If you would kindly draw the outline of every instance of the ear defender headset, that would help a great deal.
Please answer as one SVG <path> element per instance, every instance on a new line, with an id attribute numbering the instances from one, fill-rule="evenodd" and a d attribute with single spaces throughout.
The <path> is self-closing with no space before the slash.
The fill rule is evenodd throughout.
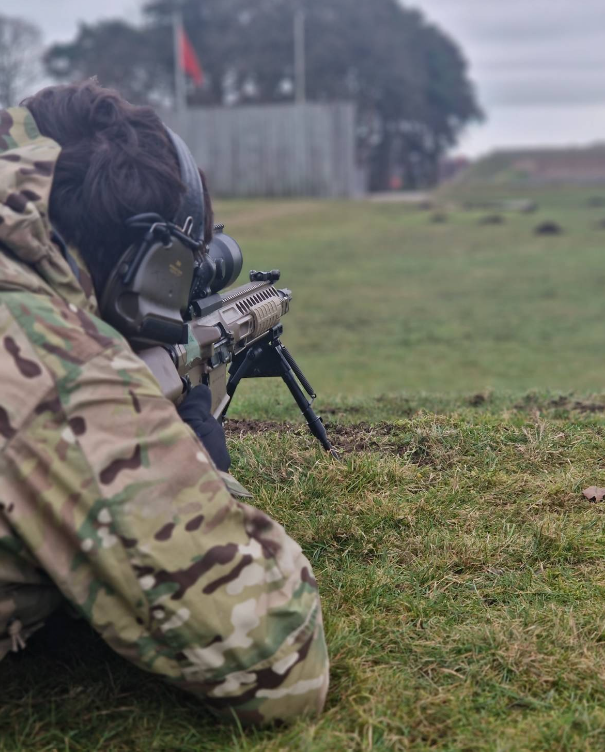
<path id="1" fill-rule="evenodd" d="M 136 215 L 127 220 L 126 225 L 138 238 L 121 257 L 106 284 L 100 303 L 101 317 L 125 336 L 136 349 L 156 345 L 188 344 L 188 327 L 185 322 L 191 318 L 191 309 L 194 302 L 206 298 L 233 283 L 240 274 L 243 263 L 242 254 L 236 242 L 217 228 L 218 234 L 207 247 L 204 242 L 204 221 L 205 213 L 203 184 L 194 158 L 184 141 L 175 132 L 165 128 L 178 156 L 182 181 L 187 188 L 175 218 L 171 222 L 154 213 Z"/>

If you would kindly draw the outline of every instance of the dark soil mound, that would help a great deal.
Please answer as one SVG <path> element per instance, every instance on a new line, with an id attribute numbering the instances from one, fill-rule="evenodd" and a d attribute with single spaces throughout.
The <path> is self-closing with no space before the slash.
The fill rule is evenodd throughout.
<path id="1" fill-rule="evenodd" d="M 556 222 L 552 221 L 546 221 L 537 226 L 534 231 L 535 235 L 551 236 L 562 235 L 564 231 L 561 225 Z"/>
<path id="2" fill-rule="evenodd" d="M 479 225 L 489 226 L 490 225 L 500 225 L 504 224 L 506 220 L 503 215 L 497 214 L 491 214 L 483 216 L 479 220 Z"/>
<path id="3" fill-rule="evenodd" d="M 416 464 L 425 464 L 430 461 L 428 447 L 413 446 L 403 438 L 401 426 L 385 422 L 372 425 L 366 422 L 347 424 L 327 422 L 326 429 L 329 439 L 340 454 L 348 454 L 372 451 L 380 453 L 401 456 L 408 455 Z M 284 433 L 307 438 L 314 442 L 305 423 L 295 424 L 286 422 L 243 420 L 228 420 L 225 425 L 226 436 L 240 438 L 268 433 Z"/>

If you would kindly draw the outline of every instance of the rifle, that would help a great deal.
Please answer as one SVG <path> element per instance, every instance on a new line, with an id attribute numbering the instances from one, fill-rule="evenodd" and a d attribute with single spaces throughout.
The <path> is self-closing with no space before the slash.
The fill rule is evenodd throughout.
<path id="1" fill-rule="evenodd" d="M 220 422 L 224 420 L 241 379 L 279 377 L 284 381 L 313 434 L 325 450 L 337 456 L 327 436 L 322 420 L 312 409 L 316 393 L 299 366 L 281 341 L 283 330 L 281 320 L 289 311 L 292 295 L 289 289 L 278 289 L 275 284 L 281 277 L 279 270 L 267 272 L 251 271 L 249 283 L 221 294 L 217 290 L 225 279 L 229 285 L 237 279 L 243 264 L 243 257 L 237 243 L 223 232 L 224 225 L 217 225 L 208 255 L 215 268 L 212 286 L 205 283 L 193 294 L 188 316 L 187 344 L 157 346 L 141 350 L 137 353 L 146 363 L 158 381 L 165 396 L 176 404 L 180 403 L 193 386 L 204 382 L 211 389 L 213 414 Z M 207 273 L 201 270 L 200 277 Z"/>

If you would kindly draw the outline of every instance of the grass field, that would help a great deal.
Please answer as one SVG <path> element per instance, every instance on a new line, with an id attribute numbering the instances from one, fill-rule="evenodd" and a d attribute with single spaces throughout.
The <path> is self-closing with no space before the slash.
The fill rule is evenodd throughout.
<path id="1" fill-rule="evenodd" d="M 432 213 L 400 204 L 340 203 L 294 204 L 234 204 L 221 206 L 218 213 L 245 249 L 245 268 L 282 268 L 282 283 L 295 292 L 291 314 L 284 320 L 287 343 L 306 369 L 320 393 L 354 395 L 407 391 L 463 393 L 488 389 L 522 391 L 533 389 L 600 390 L 603 383 L 603 344 L 605 340 L 605 308 L 602 291 L 605 286 L 605 231 L 596 227 L 605 217 L 605 211 L 588 207 L 589 191 L 553 191 L 540 194 L 540 211 L 530 215 L 504 215 L 504 225 L 486 226 L 478 224 L 485 212 L 449 211 L 447 223 L 432 224 Z M 557 220 L 565 231 L 559 237 L 535 237 L 533 227 L 545 220 Z"/>
<path id="2" fill-rule="evenodd" d="M 284 284 L 296 293 L 284 338 L 320 392 L 318 406 L 345 461 L 329 461 L 310 441 L 280 384 L 245 385 L 228 427 L 236 474 L 256 495 L 256 503 L 280 521 L 305 548 L 320 583 L 332 663 L 332 682 L 327 711 L 317 722 L 302 721 L 287 729 L 242 731 L 217 725 L 198 704 L 115 658 L 83 626 L 58 620 L 25 651 L 3 663 L 0 685 L 0 750 L 49 750 L 262 752 L 375 750 L 532 752 L 605 750 L 605 507 L 585 501 L 580 491 L 588 485 L 605 486 L 604 316 L 605 232 L 595 227 L 604 217 L 588 205 L 589 191 L 551 191 L 540 194 L 541 208 L 536 215 L 507 215 L 505 225 L 480 226 L 481 213 L 449 209 L 446 224 L 433 224 L 430 212 L 395 204 L 225 203 L 219 212 L 246 251 L 246 268 L 282 268 Z M 547 218 L 558 221 L 566 231 L 561 237 L 535 237 L 533 227 Z"/>

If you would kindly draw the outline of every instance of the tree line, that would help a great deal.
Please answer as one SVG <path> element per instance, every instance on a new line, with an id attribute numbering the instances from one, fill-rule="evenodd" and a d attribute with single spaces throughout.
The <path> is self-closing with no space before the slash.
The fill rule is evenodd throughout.
<path id="1" fill-rule="evenodd" d="M 205 71 L 205 86 L 188 90 L 189 106 L 264 104 L 294 100 L 294 14 L 303 9 L 306 21 L 306 94 L 309 102 L 355 101 L 358 115 L 358 156 L 369 169 L 371 190 L 387 189 L 396 175 L 405 187 L 414 188 L 434 184 L 440 162 L 447 151 L 456 145 L 464 128 L 483 117 L 463 52 L 453 39 L 418 12 L 395 0 L 257 0 L 252 4 L 247 0 L 148 0 L 143 7 L 143 21 L 138 27 L 119 19 L 81 25 L 73 41 L 50 46 L 42 56 L 44 72 L 60 83 L 96 76 L 103 85 L 117 88 L 132 102 L 169 106 L 174 97 L 174 58 L 172 20 L 175 7 L 182 12 L 185 28 Z M 0 17 L 0 105 L 7 105 L 18 86 L 6 87 L 1 83 L 15 73 L 5 72 L 7 29 L 23 20 Z M 36 28 L 28 24 L 30 35 L 29 46 L 35 45 Z"/>

